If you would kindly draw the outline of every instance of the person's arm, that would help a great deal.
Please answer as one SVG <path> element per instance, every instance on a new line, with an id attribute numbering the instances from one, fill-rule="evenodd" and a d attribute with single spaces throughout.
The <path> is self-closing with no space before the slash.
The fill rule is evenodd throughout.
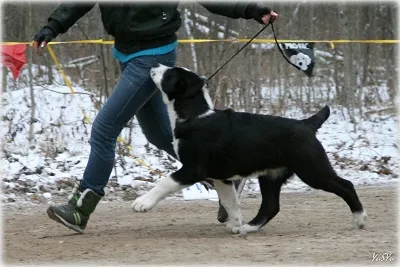
<path id="1" fill-rule="evenodd" d="M 48 18 L 48 24 L 41 29 L 34 37 L 34 41 L 33 46 L 35 52 L 39 53 L 39 46 L 42 47 L 46 46 L 48 42 L 57 37 L 60 33 L 64 33 L 79 19 L 88 12 L 94 7 L 95 3 L 88 3 L 84 4 L 74 3 L 65 3 L 57 7 Z"/>
<path id="2" fill-rule="evenodd" d="M 247 19 L 253 19 L 260 23 L 268 23 L 271 18 L 275 18 L 279 15 L 273 11 L 269 8 L 261 3 L 249 2 L 234 1 L 226 2 L 206 2 L 198 1 L 198 3 L 204 7 L 212 13 L 225 16 L 231 18 L 236 19 L 240 18 Z"/>
<path id="3" fill-rule="evenodd" d="M 83 16 L 88 12 L 94 7 L 95 3 L 68 3 L 62 4 L 55 9 L 48 19 L 48 23 L 46 26 L 53 30 L 57 36 L 59 33 L 65 33 L 71 26 L 75 24 L 75 22 Z"/>

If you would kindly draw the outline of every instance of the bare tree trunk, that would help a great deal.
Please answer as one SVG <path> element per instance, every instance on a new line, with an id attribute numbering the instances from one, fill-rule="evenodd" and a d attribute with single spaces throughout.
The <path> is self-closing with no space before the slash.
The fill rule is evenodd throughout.
<path id="1" fill-rule="evenodd" d="M 2 69 L 2 86 L 1 91 L 2 93 L 7 91 L 7 81 L 8 71 L 7 67 L 3 66 Z"/>
<path id="2" fill-rule="evenodd" d="M 260 113 L 262 104 L 261 102 L 262 100 L 262 89 L 261 80 L 262 66 L 261 57 L 262 53 L 261 49 L 258 49 L 257 53 L 256 51 L 256 56 L 254 69 L 255 75 L 254 83 L 255 97 L 255 102 L 254 100 L 255 106 L 255 113 Z"/>
<path id="3" fill-rule="evenodd" d="M 196 72 L 198 72 L 197 55 L 194 42 L 190 44 L 190 49 L 192 58 L 192 62 L 193 70 Z M 191 28 L 188 24 L 187 20 L 188 18 L 186 9 L 184 9 L 184 26 L 185 32 L 187 35 L 187 36 L 189 39 L 193 37 L 192 30 L 191 32 Z M 193 10 L 192 12 L 191 12 L 192 15 L 191 18 L 194 25 L 196 21 Z"/>
<path id="4" fill-rule="evenodd" d="M 374 27 L 373 22 L 373 18 L 375 15 L 375 8 L 365 7 L 364 18 L 364 24 L 365 22 L 364 31 L 364 35 L 365 35 L 367 39 L 373 39 L 371 38 L 372 32 L 372 28 Z M 364 57 L 363 58 L 362 86 L 366 86 L 367 85 L 369 73 L 370 55 L 371 44 L 365 44 L 364 50 L 363 53 Z"/>
<path id="5" fill-rule="evenodd" d="M 336 102 L 337 100 L 339 104 L 342 104 L 341 97 L 343 88 L 341 82 L 340 76 L 341 68 L 340 64 L 341 64 L 340 60 L 338 58 L 339 53 L 337 49 L 335 49 L 333 53 L 334 68 L 333 75 L 334 84 L 333 85 L 335 89 L 336 87 Z"/>
<path id="6" fill-rule="evenodd" d="M 344 60 L 344 91 L 342 96 L 344 97 L 343 102 L 344 106 L 346 107 L 351 120 L 355 123 L 354 116 L 354 106 L 356 86 L 356 69 L 357 67 L 355 63 L 356 59 L 354 55 L 355 47 L 350 44 L 344 44 L 343 54 Z M 344 36 L 348 38 L 351 36 L 350 28 L 351 24 L 353 18 L 349 15 L 353 13 L 352 8 L 347 5 L 342 6 L 343 15 L 341 20 L 344 33 Z"/>
<path id="7" fill-rule="evenodd" d="M 314 32 L 314 13 L 315 9 L 314 5 L 311 5 L 309 8 L 309 12 L 308 17 L 309 23 L 308 34 L 308 38 L 311 39 L 315 39 L 313 38 Z M 307 102 L 305 110 L 308 114 L 310 112 L 311 102 L 312 104 L 311 96 L 311 92 L 313 89 L 313 80 L 312 78 L 308 78 L 306 92 Z"/>
<path id="8" fill-rule="evenodd" d="M 33 83 L 32 64 L 33 58 L 33 54 L 32 49 L 28 49 L 29 51 L 28 67 L 29 83 L 30 90 L 31 108 L 28 139 L 30 143 L 33 139 L 34 125 L 35 116 L 36 112 L 36 105 L 34 92 Z M 31 3 L 29 3 L 28 6 L 28 17 L 29 25 L 31 25 L 32 21 L 32 12 Z"/>
<path id="9" fill-rule="evenodd" d="M 128 122 L 129 126 L 129 130 L 128 143 L 130 146 L 132 143 L 133 127 L 134 126 L 133 121 L 133 119 L 132 119 Z"/>
<path id="10" fill-rule="evenodd" d="M 103 44 L 100 44 L 101 57 L 103 70 L 104 82 L 104 86 L 105 94 L 108 99 L 109 96 L 108 86 L 107 75 L 107 68 L 105 63 L 105 59 L 103 47 Z"/>
<path id="11" fill-rule="evenodd" d="M 53 68 L 52 70 L 53 62 L 53 61 L 51 57 L 47 52 L 45 55 L 45 63 L 48 71 L 47 78 L 47 83 L 48 85 L 52 85 L 54 81 Z M 41 72 L 41 68 L 39 68 L 39 73 Z"/>
<path id="12" fill-rule="evenodd" d="M 390 97 L 394 103 L 394 101 L 395 97 L 398 86 L 397 82 L 398 80 L 398 72 L 397 74 L 398 66 L 398 61 L 396 64 L 396 50 L 393 44 L 387 51 L 387 55 L 389 55 L 384 58 L 387 58 L 386 63 L 385 69 L 387 69 L 389 73 L 386 84 L 387 86 Z M 392 26 L 397 24 L 396 17 L 396 9 L 389 6 L 385 10 L 387 14 L 388 19 Z M 389 35 L 388 33 L 390 39 L 398 39 L 398 36 L 395 31 L 392 27 L 386 27 L 389 32 Z"/>

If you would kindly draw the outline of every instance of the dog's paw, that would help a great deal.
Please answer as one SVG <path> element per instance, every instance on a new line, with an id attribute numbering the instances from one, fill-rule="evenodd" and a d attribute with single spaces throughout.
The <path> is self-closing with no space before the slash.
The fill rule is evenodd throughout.
<path id="1" fill-rule="evenodd" d="M 246 224 L 242 225 L 241 226 L 232 228 L 232 233 L 234 234 L 247 235 L 249 233 L 255 232 L 259 231 L 260 227 L 258 226 Z"/>
<path id="2" fill-rule="evenodd" d="M 154 207 L 157 202 L 156 201 L 151 195 L 147 194 L 141 196 L 136 199 L 135 200 L 131 206 L 132 210 L 136 212 L 146 212 L 150 210 Z"/>
<path id="3" fill-rule="evenodd" d="M 364 228 L 366 224 L 367 216 L 368 218 L 366 211 L 365 213 L 365 210 L 361 212 L 357 212 L 353 213 L 353 220 L 352 224 L 354 229 L 364 229 Z"/>
<path id="4" fill-rule="evenodd" d="M 233 231 L 234 228 L 240 227 L 243 223 L 242 219 L 240 218 L 233 219 L 229 218 L 227 223 L 226 224 L 226 228 L 231 231 Z"/>

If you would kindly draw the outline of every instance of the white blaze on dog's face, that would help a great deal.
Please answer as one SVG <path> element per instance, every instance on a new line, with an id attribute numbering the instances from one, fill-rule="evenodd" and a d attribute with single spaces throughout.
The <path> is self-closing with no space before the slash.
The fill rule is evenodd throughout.
<path id="1" fill-rule="evenodd" d="M 158 89 L 161 89 L 161 83 L 163 76 L 166 71 L 167 70 L 172 68 L 164 65 L 160 64 L 156 67 L 151 68 L 150 73 L 151 77 Z"/>
<path id="2" fill-rule="evenodd" d="M 161 64 L 159 64 L 158 67 L 155 67 L 151 68 L 150 73 L 150 75 L 157 88 L 162 92 L 163 101 L 167 104 L 169 103 L 168 99 L 163 91 L 161 87 L 162 78 L 163 78 L 165 72 L 169 69 L 171 69 L 172 68 Z"/>
<path id="3" fill-rule="evenodd" d="M 168 67 L 160 64 L 156 67 L 152 67 L 150 73 L 151 77 L 158 89 L 160 89 L 163 95 L 163 101 L 167 104 L 173 101 L 183 101 L 192 97 L 197 94 L 204 94 L 205 80 L 204 78 L 189 70 L 185 68 L 177 67 Z"/>

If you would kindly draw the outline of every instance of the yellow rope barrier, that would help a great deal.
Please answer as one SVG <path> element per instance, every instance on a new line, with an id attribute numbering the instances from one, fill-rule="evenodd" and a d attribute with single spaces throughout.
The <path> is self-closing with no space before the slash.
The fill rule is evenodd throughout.
<path id="1" fill-rule="evenodd" d="M 72 86 L 58 60 L 50 44 L 47 46 L 49 53 L 50 54 L 58 69 L 65 82 L 65 83 L 69 88 L 72 94 L 76 93 L 75 92 L 72 87 Z"/>
<path id="2" fill-rule="evenodd" d="M 346 43 L 383 44 L 393 44 L 400 43 L 400 40 L 383 40 L 379 39 L 375 40 L 348 40 L 344 39 L 332 40 L 298 40 L 282 39 L 277 42 L 307 42 L 337 44 Z M 220 42 L 234 42 L 241 43 L 249 41 L 251 39 L 241 39 L 232 38 L 228 39 L 182 39 L 177 41 L 182 44 L 191 43 L 197 43 Z M 109 45 L 114 44 L 114 41 L 110 41 L 99 39 L 95 40 L 85 40 L 63 41 L 57 41 L 48 43 L 52 45 L 65 44 L 105 44 Z M 275 39 L 255 39 L 251 42 L 258 43 L 275 43 Z M 33 42 L 1 42 L 1 45 L 30 44 Z"/>

